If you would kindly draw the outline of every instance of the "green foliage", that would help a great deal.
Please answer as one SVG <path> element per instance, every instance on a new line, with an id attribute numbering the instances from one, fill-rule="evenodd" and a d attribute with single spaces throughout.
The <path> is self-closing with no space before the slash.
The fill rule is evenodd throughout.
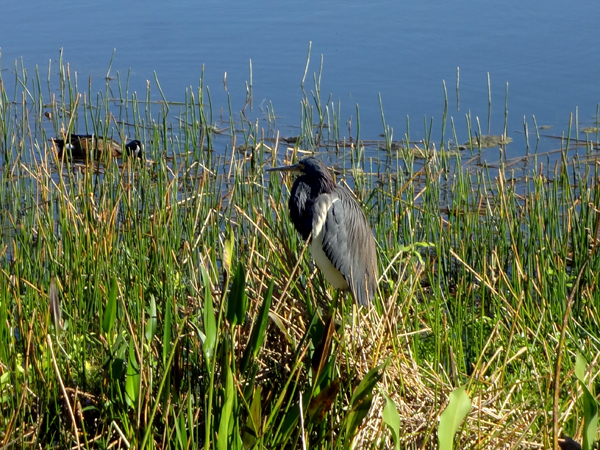
<path id="1" fill-rule="evenodd" d="M 592 450 L 598 430 L 598 404 L 594 396 L 593 391 L 589 390 L 585 382 L 585 373 L 587 364 L 583 357 L 578 353 L 576 356 L 575 370 L 575 374 L 578 380 L 583 393 L 583 408 L 584 412 L 583 423 L 583 433 L 582 450 Z"/>
<path id="2" fill-rule="evenodd" d="M 391 448 L 426 448 L 452 445 L 458 425 L 472 438 L 463 444 L 470 449 L 520 447 L 524 441 L 548 449 L 555 427 L 583 434 L 588 449 L 597 431 L 597 409 L 592 380 L 598 380 L 598 362 L 575 362 L 581 390 L 566 382 L 555 392 L 550 381 L 571 371 L 571 360 L 557 361 L 557 354 L 599 354 L 600 186 L 595 143 L 540 142 L 535 154 L 510 160 L 506 152 L 486 151 L 472 137 L 481 135 L 477 118 L 467 115 L 466 127 L 456 126 L 446 103 L 439 151 L 431 145 L 436 133 L 431 120 L 397 133 L 381 110 L 385 143 L 362 140 L 358 115 L 351 121 L 340 103 L 321 97 L 319 73 L 313 90 L 302 90 L 300 134 L 285 145 L 270 104 L 266 116 L 249 111 L 222 113 L 225 127 L 214 119 L 212 92 L 201 81 L 197 89 L 187 89 L 184 102 L 167 103 L 156 78 L 145 93 L 132 93 L 120 73 L 97 93 L 95 79 L 83 91 L 62 59 L 48 69 L 48 81 L 16 64 L 14 93 L 3 71 L 0 86 L 0 230 L 0 447 L 27 443 L 37 448 L 102 448 Z M 377 298 L 369 308 L 356 308 L 335 294 L 310 262 L 307 249 L 290 222 L 286 207 L 292 179 L 263 172 L 277 160 L 298 158 L 305 151 L 317 151 L 353 189 L 377 235 L 380 281 Z M 96 133 L 122 141 L 134 137 L 146 144 L 144 159 L 125 158 L 91 163 L 59 158 L 47 138 L 70 133 Z M 440 419 L 442 394 L 463 383 L 482 406 L 475 417 L 463 418 L 468 405 L 465 390 L 455 392 Z M 563 300 L 573 293 L 570 314 Z M 459 150 L 455 143 L 469 141 L 468 150 Z M 557 417 L 549 416 L 556 395 Z M 48 334 L 53 339 L 55 354 L 49 351 Z M 403 404 L 397 409 L 386 393 Z M 564 348 L 557 345 L 564 330 Z"/>
<path id="3" fill-rule="evenodd" d="M 348 442 L 353 438 L 364 419 L 370 410 L 373 399 L 375 385 L 381 380 L 382 376 L 381 371 L 385 369 L 386 364 L 382 364 L 370 370 L 361 381 L 354 391 L 350 400 L 350 409 L 345 419 L 346 425 L 345 429 Z"/>
<path id="4" fill-rule="evenodd" d="M 454 437 L 460 425 L 471 409 L 471 400 L 466 393 L 466 387 L 462 386 L 454 390 L 450 393 L 448 405 L 442 413 L 440 417 L 440 421 L 438 431 L 438 441 L 440 450 L 452 450 L 454 441 Z"/>
<path id="5" fill-rule="evenodd" d="M 145 336 L 149 344 L 150 344 L 152 340 L 156 333 L 157 327 L 157 316 L 156 301 L 155 297 L 151 293 L 149 307 L 147 312 L 148 318 L 146 323 Z M 165 319 L 165 337 L 170 337 L 170 323 L 169 325 Z M 170 319 L 170 310 L 171 309 L 167 308 L 168 313 Z M 163 359 L 166 360 L 166 359 L 163 353 Z M 164 346 L 167 348 L 169 346 Z"/>
<path id="6" fill-rule="evenodd" d="M 257 357 L 258 353 L 263 346 L 267 328 L 269 315 L 268 315 L 271 304 L 274 286 L 274 281 L 271 280 L 263 301 L 261 305 L 251 334 L 240 364 L 240 370 L 243 374 L 247 370 L 249 362 Z"/>
<path id="7" fill-rule="evenodd" d="M 169 355 L 171 351 L 172 327 L 172 313 L 173 305 L 171 301 L 167 301 L 164 305 L 163 337 L 162 356 L 163 363 L 166 364 Z"/>
<path id="8" fill-rule="evenodd" d="M 228 298 L 226 318 L 233 328 L 237 325 L 243 325 L 246 317 L 247 304 L 248 302 L 245 290 L 245 283 L 246 273 L 244 265 L 240 262 L 239 262 L 235 273 Z"/>
<path id="9" fill-rule="evenodd" d="M 102 328 L 105 334 L 110 336 L 116 319 L 117 311 L 117 281 L 115 277 L 112 277 L 110 291 L 108 296 L 102 324 Z"/>
<path id="10" fill-rule="evenodd" d="M 208 275 L 205 269 L 201 267 L 202 278 L 204 285 L 204 307 L 203 311 L 204 323 L 204 335 L 203 350 L 207 366 L 211 364 L 218 336 L 217 333 L 217 327 L 213 307 L 213 302 Z"/>
<path id="11" fill-rule="evenodd" d="M 225 378 L 226 380 L 224 388 L 224 403 L 220 413 L 220 418 L 217 439 L 217 448 L 220 450 L 225 450 L 239 447 L 233 443 L 237 442 L 236 436 L 233 436 L 234 420 L 233 414 L 234 401 L 237 395 L 233 382 L 233 375 L 230 368 L 227 364 L 225 367 Z"/>
<path id="12" fill-rule="evenodd" d="M 400 428 L 401 420 L 396 407 L 395 403 L 385 394 L 386 405 L 383 411 L 383 421 L 388 427 L 392 435 L 392 439 L 394 444 L 394 450 L 400 450 Z"/>
<path id="13" fill-rule="evenodd" d="M 135 347 L 133 340 L 129 344 L 129 354 L 127 368 L 125 390 L 127 404 L 132 408 L 137 409 L 139 400 L 140 388 L 140 366 L 136 356 Z"/>

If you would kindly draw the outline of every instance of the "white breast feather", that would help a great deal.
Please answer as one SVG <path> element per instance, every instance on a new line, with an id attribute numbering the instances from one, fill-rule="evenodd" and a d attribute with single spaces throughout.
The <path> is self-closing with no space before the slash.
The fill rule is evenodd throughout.
<path id="1" fill-rule="evenodd" d="M 333 203 L 339 201 L 336 197 L 332 203 L 330 195 L 325 194 L 320 196 L 314 207 L 315 214 L 313 228 L 313 236 L 309 247 L 313 258 L 329 283 L 337 289 L 348 290 L 348 284 L 338 269 L 335 268 L 323 250 L 323 240 L 324 226 L 327 218 L 327 214 Z"/>

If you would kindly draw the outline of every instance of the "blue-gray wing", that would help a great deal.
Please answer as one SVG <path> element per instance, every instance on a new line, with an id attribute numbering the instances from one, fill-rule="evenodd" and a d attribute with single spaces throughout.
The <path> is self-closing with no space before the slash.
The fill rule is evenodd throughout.
<path id="1" fill-rule="evenodd" d="M 362 210 L 350 191 L 342 186 L 337 186 L 330 195 L 331 202 L 323 228 L 322 238 L 323 250 L 335 268 L 339 270 L 348 284 L 352 294 L 358 303 L 365 306 L 374 296 L 377 284 L 377 269 L 376 246 L 371 228 Z"/>

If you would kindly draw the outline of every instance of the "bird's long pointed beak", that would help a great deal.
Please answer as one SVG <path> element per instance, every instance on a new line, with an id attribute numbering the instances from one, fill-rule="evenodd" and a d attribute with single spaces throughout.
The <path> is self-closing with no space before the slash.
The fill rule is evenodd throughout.
<path id="1" fill-rule="evenodd" d="M 301 168 L 300 164 L 293 164 L 295 165 L 281 166 L 271 168 L 264 170 L 267 172 L 272 172 L 276 171 L 285 172 L 297 172 L 301 171 Z"/>

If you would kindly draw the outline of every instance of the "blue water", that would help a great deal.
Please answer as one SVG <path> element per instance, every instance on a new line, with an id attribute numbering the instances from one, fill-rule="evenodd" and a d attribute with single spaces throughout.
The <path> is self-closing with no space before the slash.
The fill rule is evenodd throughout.
<path id="1" fill-rule="evenodd" d="M 374 140 L 382 131 L 378 94 L 382 96 L 387 123 L 395 128 L 394 139 L 401 139 L 406 129 L 406 115 L 411 118 L 411 139 L 423 134 L 423 116 L 434 117 L 434 139 L 438 141 L 443 102 L 443 79 L 447 85 L 452 114 L 460 132 L 464 127 L 466 112 L 478 117 L 487 133 L 487 78 L 489 73 L 492 89 L 492 135 L 503 132 L 505 90 L 508 82 L 509 134 L 516 140 L 508 149 L 513 155 L 525 152 L 520 134 L 524 115 L 532 128 L 531 116 L 535 114 L 538 124 L 553 125 L 555 135 L 567 129 L 569 115 L 578 107 L 581 124 L 592 124 L 600 97 L 600 40 L 597 29 L 600 8 L 595 1 L 451 1 L 272 1 L 141 2 L 137 1 L 62 1 L 6 2 L 0 17 L 1 74 L 8 85 L 15 58 L 23 58 L 25 67 L 32 70 L 37 64 L 45 75 L 49 60 L 56 61 L 62 47 L 64 59 L 86 87 L 90 74 L 101 91 L 111 55 L 116 48 L 111 74 L 131 72 L 131 90 L 145 92 L 146 80 L 151 80 L 155 97 L 154 70 L 168 100 L 181 101 L 188 86 L 196 88 L 204 65 L 204 83 L 210 87 L 215 108 L 226 107 L 228 91 L 235 112 L 241 110 L 245 101 L 245 84 L 249 79 L 249 60 L 252 60 L 254 112 L 260 115 L 260 105 L 272 102 L 279 123 L 296 126 L 300 121 L 301 84 L 309 42 L 313 45 L 307 87 L 312 88 L 312 73 L 318 70 L 321 53 L 323 57 L 322 93 L 325 100 L 330 92 L 342 104 L 342 122 L 356 115 L 355 104 L 360 106 L 361 138 Z M 457 70 L 460 66 L 460 111 L 456 107 L 455 90 Z M 227 73 L 227 93 L 222 84 Z"/>

